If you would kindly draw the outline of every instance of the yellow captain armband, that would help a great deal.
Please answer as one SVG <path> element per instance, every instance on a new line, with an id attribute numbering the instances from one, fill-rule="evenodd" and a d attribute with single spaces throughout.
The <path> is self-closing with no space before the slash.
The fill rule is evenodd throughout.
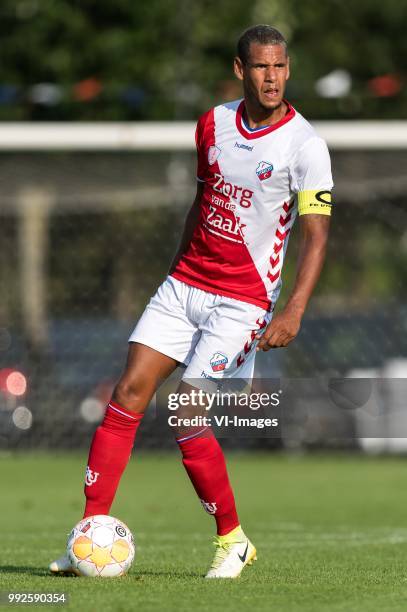
<path id="1" fill-rule="evenodd" d="M 331 215 L 332 204 L 331 201 L 331 192 L 328 190 L 306 190 L 298 193 L 298 211 L 299 215 L 308 214 L 314 214 Z"/>

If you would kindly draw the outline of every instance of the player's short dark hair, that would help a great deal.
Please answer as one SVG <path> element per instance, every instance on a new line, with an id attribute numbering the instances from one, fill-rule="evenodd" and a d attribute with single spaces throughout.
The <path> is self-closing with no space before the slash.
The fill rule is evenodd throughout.
<path id="1" fill-rule="evenodd" d="M 243 64 L 247 64 L 250 54 L 250 47 L 251 43 L 258 43 L 264 45 L 282 45 L 287 53 L 287 43 L 283 35 L 275 28 L 269 25 L 259 24 L 261 25 L 256 25 L 249 28 L 242 34 L 237 43 L 237 54 Z"/>

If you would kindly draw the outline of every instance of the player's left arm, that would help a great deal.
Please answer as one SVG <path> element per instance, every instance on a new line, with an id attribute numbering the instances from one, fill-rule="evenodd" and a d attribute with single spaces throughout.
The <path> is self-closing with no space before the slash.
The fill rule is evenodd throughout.
<path id="1" fill-rule="evenodd" d="M 266 351 L 272 348 L 285 347 L 297 336 L 306 307 L 321 273 L 325 257 L 329 230 L 331 210 L 331 190 L 333 186 L 329 153 L 325 142 L 320 137 L 313 137 L 307 141 L 299 151 L 290 169 L 290 175 L 292 190 L 298 194 L 298 208 L 300 228 L 300 239 L 297 272 L 293 289 L 283 310 L 274 317 L 260 337 L 257 349 Z"/>
<path id="2" fill-rule="evenodd" d="M 330 216 L 323 214 L 305 214 L 300 217 L 300 240 L 296 278 L 293 289 L 283 310 L 275 316 L 260 337 L 257 349 L 266 351 L 272 348 L 285 347 L 297 336 L 306 307 L 319 278 L 325 258 L 330 222 Z"/>

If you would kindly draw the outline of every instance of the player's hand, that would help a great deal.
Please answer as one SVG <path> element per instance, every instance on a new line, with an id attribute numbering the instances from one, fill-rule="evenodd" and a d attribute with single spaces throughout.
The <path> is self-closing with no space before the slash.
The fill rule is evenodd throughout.
<path id="1" fill-rule="evenodd" d="M 295 310 L 287 309 L 275 316 L 267 326 L 263 334 L 259 334 L 255 337 L 260 339 L 259 340 L 256 350 L 268 351 L 272 348 L 286 347 L 297 335 L 300 329 L 302 315 Z"/>

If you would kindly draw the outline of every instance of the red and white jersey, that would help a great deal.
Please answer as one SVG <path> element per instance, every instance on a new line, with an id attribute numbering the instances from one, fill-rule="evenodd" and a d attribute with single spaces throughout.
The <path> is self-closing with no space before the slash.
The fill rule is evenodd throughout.
<path id="1" fill-rule="evenodd" d="M 198 159 L 197 179 L 205 183 L 201 204 L 200 217 L 189 246 L 172 275 L 185 283 L 213 293 L 237 299 L 269 309 L 276 303 L 281 286 L 281 271 L 291 229 L 300 206 L 300 213 L 330 214 L 330 192 L 333 187 L 329 155 L 326 144 L 316 133 L 312 126 L 289 104 L 287 113 L 278 123 L 258 130 L 251 130 L 245 126 L 243 119 L 244 101 L 239 100 L 215 107 L 199 118 L 196 131 Z"/>

